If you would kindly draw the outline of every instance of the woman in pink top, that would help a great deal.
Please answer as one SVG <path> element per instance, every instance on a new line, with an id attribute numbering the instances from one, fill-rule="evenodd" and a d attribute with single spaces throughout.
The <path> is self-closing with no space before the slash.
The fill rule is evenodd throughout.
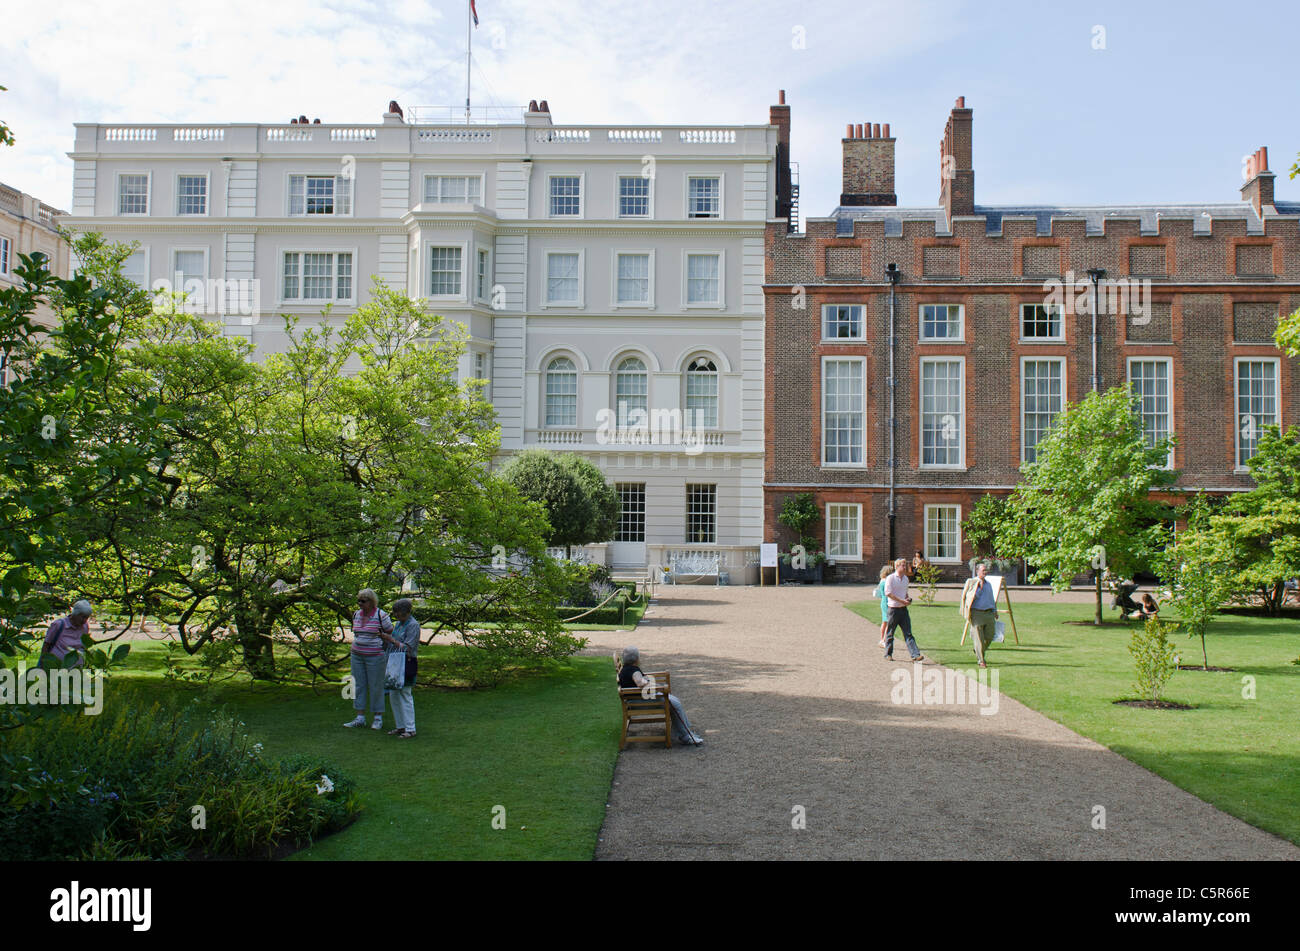
<path id="1" fill-rule="evenodd" d="M 88 621 L 93 613 L 91 605 L 86 600 L 79 600 L 73 606 L 69 615 L 57 619 L 49 625 L 43 644 L 43 653 L 53 656 L 61 663 L 69 651 L 83 652 L 82 637 L 88 630 Z M 81 666 L 84 660 L 78 660 L 77 666 Z"/>
<path id="2" fill-rule="evenodd" d="M 366 588 L 358 593 L 358 610 L 354 613 L 352 625 L 351 672 L 353 680 L 355 718 L 343 725 L 352 728 L 365 726 L 365 713 L 368 705 L 373 716 L 372 729 L 381 730 L 383 721 L 386 660 L 384 650 L 384 642 L 396 643 L 391 636 L 393 624 L 388 614 L 378 608 L 376 591 Z"/>

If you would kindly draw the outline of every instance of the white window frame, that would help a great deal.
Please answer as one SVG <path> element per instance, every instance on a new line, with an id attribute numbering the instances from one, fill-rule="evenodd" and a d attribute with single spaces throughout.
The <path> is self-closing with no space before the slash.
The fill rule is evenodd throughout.
<path id="1" fill-rule="evenodd" d="M 122 170 L 115 173 L 114 206 L 114 215 L 122 217 L 142 217 L 151 215 L 153 194 L 152 181 L 152 170 Z M 121 179 L 125 176 L 142 176 L 146 177 L 146 210 L 142 212 L 121 212 Z"/>
<path id="2" fill-rule="evenodd" d="M 14 243 L 12 237 L 5 235 L 0 235 L 0 276 L 8 277 L 12 270 L 12 264 Z"/>
<path id="3" fill-rule="evenodd" d="M 691 482 L 683 484 L 684 513 L 685 517 L 683 525 L 685 544 L 694 545 L 718 545 L 717 540 L 719 536 L 719 499 L 718 486 L 716 482 Z M 700 487 L 712 487 L 712 541 L 693 541 L 689 539 L 689 530 L 691 522 L 691 486 Z"/>
<path id="4" fill-rule="evenodd" d="M 639 171 L 634 173 L 616 173 L 614 177 L 614 213 L 613 217 L 626 220 L 649 220 L 654 218 L 655 194 L 655 178 L 644 175 Z M 626 178 L 633 178 L 644 180 L 648 187 L 647 213 L 643 215 L 626 215 L 621 212 L 621 181 Z"/>
<path id="5" fill-rule="evenodd" d="M 611 251 L 611 309 L 637 309 L 647 310 L 655 308 L 655 249 L 618 248 Z M 648 277 L 647 300 L 642 302 L 628 302 L 620 301 L 618 296 L 619 268 L 619 257 L 624 256 L 638 256 L 648 256 Z"/>
<path id="6" fill-rule="evenodd" d="M 825 343 L 840 343 L 858 341 L 864 341 L 866 337 L 866 306 L 862 303 L 843 304 L 837 303 L 823 303 L 821 307 L 821 340 Z M 844 337 L 832 337 L 827 335 L 828 312 L 833 308 L 844 308 L 846 307 L 857 308 L 860 312 L 859 326 L 860 334 L 856 336 Z"/>
<path id="7" fill-rule="evenodd" d="M 483 399 L 490 402 L 492 385 L 492 351 L 487 349 L 474 350 L 471 360 L 470 372 L 474 374 L 473 378 L 483 380 L 484 384 L 480 392 Z M 483 364 L 481 376 L 476 365 L 480 357 Z"/>
<path id="8" fill-rule="evenodd" d="M 151 261 L 150 256 L 150 246 L 146 245 L 132 251 L 128 257 L 138 253 L 143 255 L 144 265 L 144 283 L 139 285 L 144 290 L 152 295 Z"/>
<path id="9" fill-rule="evenodd" d="M 474 293 L 475 300 L 482 302 L 491 300 L 494 281 L 493 252 L 491 247 L 476 243 L 473 265 Z M 484 276 L 484 284 L 481 294 L 479 286 L 479 262 L 482 254 L 486 254 L 486 272 Z"/>
<path id="10" fill-rule="evenodd" d="M 184 291 L 184 287 L 175 287 L 175 279 L 178 273 L 176 265 L 176 254 L 181 253 L 203 253 L 203 297 L 196 302 L 186 300 L 186 306 L 193 307 L 205 308 L 207 304 L 207 298 L 208 282 L 211 276 L 210 271 L 210 248 L 202 246 L 175 246 L 170 248 L 168 257 L 169 271 L 165 278 L 173 284 L 172 288 L 174 292 Z"/>
<path id="11" fill-rule="evenodd" d="M 581 248 L 549 248 L 543 254 L 544 265 L 541 276 L 542 284 L 539 307 L 546 309 L 585 309 L 585 250 Z M 549 288 L 550 258 L 558 255 L 576 255 L 578 259 L 578 296 L 576 301 L 549 301 Z"/>
<path id="12" fill-rule="evenodd" d="M 821 440 L 820 467 L 828 469 L 867 469 L 867 438 L 868 434 L 867 401 L 868 386 L 866 356 L 837 356 L 825 355 L 821 358 L 819 383 L 820 395 L 820 426 Z M 862 457 L 860 462 L 831 462 L 827 460 L 827 418 L 826 367 L 829 362 L 856 363 L 861 365 L 862 394 L 860 404 L 862 435 Z"/>
<path id="13" fill-rule="evenodd" d="M 726 264 L 725 249 L 703 249 L 693 248 L 682 250 L 681 295 L 683 309 L 718 310 L 726 310 Z M 718 302 L 689 302 L 689 260 L 690 256 L 716 256 L 718 260 Z"/>
<path id="14" fill-rule="evenodd" d="M 717 431 L 721 429 L 723 420 L 723 386 L 722 382 L 723 372 L 719 367 L 720 360 L 717 354 L 706 350 L 691 353 L 682 364 L 680 372 L 682 380 L 679 397 L 682 410 L 683 425 L 703 430 Z M 687 415 L 691 412 L 689 405 L 689 383 L 692 371 L 691 366 L 702 357 L 714 365 L 714 371 L 703 371 L 711 373 L 716 387 L 713 397 L 716 422 L 703 424 L 697 427 L 695 418 Z"/>
<path id="15" fill-rule="evenodd" d="M 356 179 L 325 171 L 287 171 L 284 175 L 284 216 L 293 218 L 316 219 L 349 218 L 354 217 L 356 201 Z M 334 195 L 334 211 L 329 214 L 308 214 L 306 210 L 306 178 L 335 178 Z M 294 177 L 304 177 L 304 200 L 302 213 L 296 214 L 292 212 L 292 181 Z M 343 213 L 338 210 L 340 203 L 340 190 L 339 183 L 342 179 L 349 182 L 348 211 Z"/>
<path id="16" fill-rule="evenodd" d="M 684 176 L 683 185 L 683 219 L 688 220 L 723 220 L 725 216 L 725 174 L 721 172 L 713 173 L 703 172 L 701 173 L 688 173 Z M 691 207 L 690 183 L 692 179 L 718 179 L 718 214 L 710 216 L 691 216 Z"/>
<path id="17" fill-rule="evenodd" d="M 292 306 L 309 307 L 317 309 L 329 303 L 339 306 L 355 306 L 357 302 L 358 285 L 361 274 L 359 266 L 359 253 L 357 247 L 336 247 L 320 248 L 295 246 L 277 247 L 276 254 L 277 267 L 276 278 L 276 289 L 277 301 L 280 306 Z M 334 296 L 326 298 L 306 298 L 302 296 L 305 278 L 301 256 L 299 260 L 299 296 L 295 298 L 284 298 L 284 258 L 285 254 L 331 254 L 335 256 L 333 267 L 333 290 L 337 292 L 338 270 L 337 254 L 352 254 L 351 296 L 345 299 Z"/>
<path id="18" fill-rule="evenodd" d="M 586 215 L 586 201 L 585 172 L 552 172 L 547 175 L 545 192 L 546 212 L 545 217 L 563 220 L 585 219 Z M 552 210 L 552 182 L 558 178 L 577 178 L 579 182 L 578 205 L 578 214 L 555 214 Z"/>
<path id="19" fill-rule="evenodd" d="M 964 304 L 944 302 L 928 302 L 918 305 L 918 342 L 927 344 L 964 343 L 966 325 Z M 957 336 L 943 337 L 926 337 L 925 332 L 925 308 L 941 306 L 957 309 L 957 322 L 959 332 Z"/>
<path id="20" fill-rule="evenodd" d="M 1233 391 L 1232 422 L 1234 433 L 1234 448 L 1233 471 L 1237 473 L 1249 473 L 1249 467 L 1241 462 L 1241 423 L 1239 381 L 1239 367 L 1241 363 L 1270 363 L 1274 365 L 1275 405 L 1274 422 L 1266 425 L 1276 425 L 1283 431 L 1281 380 L 1281 358 L 1262 356 L 1243 356 L 1233 358 Z"/>
<path id="21" fill-rule="evenodd" d="M 624 430 L 631 425 L 629 421 L 630 412 L 638 408 L 643 408 L 648 422 L 651 409 L 650 397 L 652 389 L 652 371 L 645 355 L 637 350 L 619 352 L 612 361 L 610 371 L 611 407 L 614 411 L 617 429 Z M 622 366 L 626 361 L 634 359 L 641 364 L 641 371 L 627 371 L 629 376 L 638 375 L 643 378 L 645 390 L 644 394 L 635 394 L 644 398 L 645 407 L 629 407 L 629 414 L 624 414 L 620 405 L 619 378 L 623 373 Z"/>
<path id="22" fill-rule="evenodd" d="M 1066 341 L 1066 316 L 1063 308 L 1056 308 L 1059 314 L 1058 323 L 1060 332 L 1058 336 L 1048 337 L 1025 337 L 1024 332 L 1024 308 L 1041 306 L 1050 310 L 1049 305 L 1023 302 L 1018 305 L 1016 314 L 1017 318 L 1017 334 L 1019 342 L 1031 344 L 1042 343 L 1062 343 Z"/>
<path id="23" fill-rule="evenodd" d="M 923 505 L 923 553 L 925 558 L 933 564 L 960 564 L 962 548 L 962 506 L 958 503 L 936 503 Z M 931 547 L 930 516 L 931 511 L 937 509 L 955 509 L 955 557 L 946 558 L 934 555 Z"/>
<path id="24" fill-rule="evenodd" d="M 211 217 L 212 189 L 211 173 L 204 171 L 182 171 L 176 172 L 173 178 L 173 192 L 175 216 L 188 218 L 195 217 Z M 204 211 L 200 213 L 188 213 L 182 214 L 180 210 L 180 181 L 181 177 L 194 178 L 203 178 L 205 182 L 204 201 Z"/>
<path id="25" fill-rule="evenodd" d="M 863 551 L 862 536 L 863 532 L 862 517 L 862 503 L 827 502 L 823 516 L 824 526 L 824 534 L 823 549 L 828 560 L 836 562 L 861 563 L 863 559 Z M 855 555 L 846 555 L 834 554 L 831 549 L 831 524 L 833 508 L 855 509 L 854 522 L 856 527 L 855 538 L 857 551 Z"/>
<path id="26" fill-rule="evenodd" d="M 1020 360 L 1019 391 L 1020 414 L 1019 435 L 1021 464 L 1025 464 L 1027 448 L 1025 440 L 1025 421 L 1027 413 L 1025 403 L 1025 367 L 1028 362 L 1051 362 L 1059 364 L 1060 368 L 1061 388 L 1061 408 L 1053 415 L 1058 415 L 1064 408 L 1067 401 L 1068 387 L 1067 377 L 1068 371 L 1068 360 L 1062 356 L 1022 356 Z"/>
<path id="27" fill-rule="evenodd" d="M 430 172 L 423 175 L 421 185 L 420 203 L 433 205 L 454 204 L 462 204 L 458 202 L 450 202 L 439 199 L 430 199 L 428 195 L 430 182 L 437 179 L 477 179 L 479 183 L 480 200 L 477 204 L 482 207 L 486 185 L 485 175 L 481 173 Z M 465 204 L 476 204 L 468 199 L 468 184 Z"/>
<path id="28" fill-rule="evenodd" d="M 579 429 L 582 419 L 582 403 L 583 365 L 574 352 L 567 350 L 558 350 L 547 353 L 541 365 L 540 380 L 541 396 L 539 410 L 539 429 L 549 430 Z M 551 363 L 562 358 L 568 360 L 572 365 L 575 384 L 573 422 L 551 424 L 548 420 L 548 380 Z"/>
<path id="29" fill-rule="evenodd" d="M 423 266 L 421 280 L 422 296 L 430 300 L 468 303 L 470 299 L 470 276 L 468 258 L 469 245 L 465 242 L 444 242 L 426 239 L 422 256 Z M 431 272 L 432 252 L 434 248 L 441 249 L 459 248 L 461 252 L 460 289 L 459 294 L 432 294 L 433 285 Z"/>
<path id="30" fill-rule="evenodd" d="M 965 357 L 961 355 L 920 356 L 917 366 L 918 468 L 923 470 L 940 471 L 957 471 L 966 469 L 965 451 L 966 447 L 966 364 Z M 928 363 L 954 363 L 958 363 L 960 367 L 959 385 L 960 415 L 960 425 L 957 443 L 959 459 L 957 463 L 924 463 L 924 428 L 925 424 L 924 401 L 924 366 Z"/>
<path id="31" fill-rule="evenodd" d="M 1153 356 L 1147 357 L 1131 356 L 1126 359 L 1126 380 L 1131 386 L 1133 379 L 1132 368 L 1135 363 L 1162 363 L 1166 366 L 1167 394 L 1167 431 L 1170 436 L 1175 436 L 1174 371 L 1173 358 L 1168 356 Z M 1170 471 L 1174 465 L 1174 448 L 1171 444 L 1165 465 L 1158 468 Z"/>

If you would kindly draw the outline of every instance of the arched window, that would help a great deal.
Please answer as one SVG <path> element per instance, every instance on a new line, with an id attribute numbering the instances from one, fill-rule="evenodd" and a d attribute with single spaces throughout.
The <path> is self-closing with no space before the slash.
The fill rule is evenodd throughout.
<path id="1" fill-rule="evenodd" d="M 576 368 L 572 360 L 567 357 L 557 357 L 548 364 L 545 376 L 545 426 L 550 427 L 572 427 L 577 425 L 577 401 L 578 385 Z"/>
<path id="2" fill-rule="evenodd" d="M 648 412 L 648 378 L 645 364 L 639 358 L 629 357 L 619 362 L 615 376 L 615 405 L 619 427 L 623 428 L 631 423 L 644 425 L 648 417 L 639 414 L 633 415 L 635 410 L 640 410 L 644 413 Z"/>
<path id="3" fill-rule="evenodd" d="M 688 363 L 686 374 L 686 414 L 683 424 L 687 426 L 713 428 L 718 427 L 718 375 L 716 366 L 713 361 L 706 356 L 693 357 Z"/>

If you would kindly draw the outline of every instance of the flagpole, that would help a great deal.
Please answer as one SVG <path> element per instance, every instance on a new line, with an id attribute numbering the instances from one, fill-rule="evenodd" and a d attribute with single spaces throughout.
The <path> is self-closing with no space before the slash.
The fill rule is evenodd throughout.
<path id="1" fill-rule="evenodd" d="M 472 36 L 471 9 L 471 4 L 472 0 L 466 0 L 467 47 L 466 66 L 466 107 L 465 116 L 467 125 L 470 125 L 470 93 L 471 71 L 471 40 Z"/>

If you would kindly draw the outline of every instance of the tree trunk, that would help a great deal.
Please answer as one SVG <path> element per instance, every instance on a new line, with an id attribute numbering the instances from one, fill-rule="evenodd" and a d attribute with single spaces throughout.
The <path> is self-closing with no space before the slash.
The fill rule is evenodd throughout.
<path id="1" fill-rule="evenodd" d="M 1208 670 L 1208 655 L 1206 649 L 1205 636 L 1203 630 L 1200 634 L 1203 652 L 1203 666 L 1205 670 Z"/>
<path id="2" fill-rule="evenodd" d="M 276 673 L 270 625 L 262 615 L 252 612 L 239 612 L 235 618 L 235 628 L 241 648 L 244 665 L 254 680 L 276 680 Z"/>
<path id="3" fill-rule="evenodd" d="M 1095 571 L 1095 614 L 1094 623 L 1097 627 L 1103 624 L 1103 606 L 1102 577 L 1100 571 Z"/>

